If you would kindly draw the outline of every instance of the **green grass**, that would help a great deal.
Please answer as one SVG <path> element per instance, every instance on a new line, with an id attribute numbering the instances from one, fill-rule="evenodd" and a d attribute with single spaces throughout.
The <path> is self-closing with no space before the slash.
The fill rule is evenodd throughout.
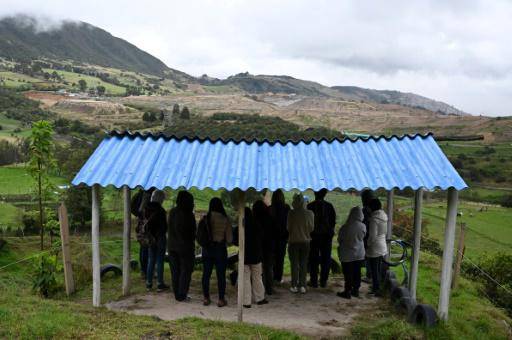
<path id="1" fill-rule="evenodd" d="M 509 222 L 512 215 L 512 209 L 495 206 L 482 205 L 475 203 L 461 201 L 458 210 L 463 215 L 458 217 L 458 223 L 463 222 L 467 225 L 465 240 L 466 250 L 465 254 L 471 258 L 477 256 L 487 253 L 508 252 L 512 251 L 512 223 Z M 422 213 L 424 219 L 429 221 L 427 228 L 428 236 L 441 241 L 441 245 L 444 238 L 446 207 L 446 203 L 436 201 L 424 204 Z M 411 203 L 403 200 L 398 199 L 406 210 L 412 213 Z M 487 211 L 480 211 L 482 207 L 486 207 Z M 457 227 L 457 236 L 461 228 Z"/>
<path id="2" fill-rule="evenodd" d="M 0 71 L 0 85 L 10 88 L 26 87 L 30 88 L 32 87 L 31 83 L 38 83 L 43 82 L 42 80 L 23 74 L 6 71 Z"/>
<path id="3" fill-rule="evenodd" d="M 126 93 L 126 89 L 123 87 L 115 85 L 105 82 L 97 77 L 81 74 L 65 71 L 60 70 L 44 69 L 45 72 L 53 73 L 55 71 L 62 79 L 70 84 L 67 88 L 72 88 L 71 84 L 75 83 L 76 84 L 75 88 L 78 88 L 78 84 L 79 80 L 85 80 L 87 84 L 88 88 L 100 86 L 104 86 L 107 94 L 114 95 L 123 95 Z"/>
<path id="4" fill-rule="evenodd" d="M 11 195 L 24 195 L 33 193 L 35 183 L 33 178 L 30 175 L 24 166 L 19 165 L 17 166 L 4 166 L 0 167 L 0 196 Z M 50 179 L 51 182 L 56 185 L 63 185 L 67 183 L 63 178 L 55 176 L 51 176 Z"/>
<path id="5" fill-rule="evenodd" d="M 31 130 L 23 126 L 20 121 L 12 119 L 6 117 L 4 113 L 0 113 L 0 125 L 2 128 L 0 131 L 0 139 L 4 138 L 7 139 L 12 139 L 16 137 L 26 137 L 30 136 Z M 15 132 L 16 129 L 19 129 L 19 132 Z"/>
<path id="6" fill-rule="evenodd" d="M 14 228 L 18 226 L 19 217 L 21 212 L 18 208 L 11 204 L 0 200 L 0 230 L 6 229 L 7 227 Z"/>

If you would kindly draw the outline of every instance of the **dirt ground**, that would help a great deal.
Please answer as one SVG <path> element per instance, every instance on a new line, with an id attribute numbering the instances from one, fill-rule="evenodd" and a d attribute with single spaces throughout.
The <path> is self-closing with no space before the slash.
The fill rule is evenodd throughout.
<path id="1" fill-rule="evenodd" d="M 251 309 L 244 308 L 244 321 L 293 331 L 307 336 L 318 337 L 339 337 L 348 334 L 354 319 L 361 315 L 376 309 L 381 299 L 367 296 L 368 286 L 364 283 L 361 289 L 361 297 L 348 300 L 337 297 L 335 293 L 341 290 L 340 280 L 336 278 L 335 283 L 331 283 L 327 288 L 310 289 L 306 294 L 293 294 L 289 292 L 289 283 L 276 287 L 274 295 L 267 297 L 269 304 L 261 306 L 253 304 Z M 215 288 L 216 282 L 212 276 L 212 304 L 206 307 L 202 305 L 202 295 L 196 284 L 190 293 L 191 301 L 187 302 L 176 302 L 170 292 L 135 295 L 122 300 L 111 302 L 106 305 L 109 309 L 124 311 L 138 315 L 147 315 L 156 316 L 165 320 L 173 320 L 185 317 L 196 317 L 215 320 L 232 321 L 237 321 L 236 287 L 228 285 L 227 294 L 228 306 L 221 308 L 216 307 Z"/>

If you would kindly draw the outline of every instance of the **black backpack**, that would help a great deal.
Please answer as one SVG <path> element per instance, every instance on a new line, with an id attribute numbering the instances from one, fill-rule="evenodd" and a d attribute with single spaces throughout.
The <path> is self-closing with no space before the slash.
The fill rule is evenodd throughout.
<path id="1" fill-rule="evenodd" d="M 139 219 L 139 223 L 137 225 L 135 230 L 136 232 L 136 237 L 141 246 L 146 247 L 150 247 L 156 244 L 156 240 L 153 234 L 150 229 L 152 221 L 156 214 L 157 213 L 153 212 L 146 218 Z M 147 216 L 151 211 L 146 206 L 146 210 L 143 216 Z"/>
<path id="2" fill-rule="evenodd" d="M 196 235 L 197 242 L 202 248 L 207 247 L 211 245 L 213 241 L 213 240 L 209 224 L 208 225 L 208 220 L 206 215 L 204 216 L 203 216 L 199 222 Z"/>
<path id="3" fill-rule="evenodd" d="M 332 232 L 330 223 L 328 206 L 326 202 L 317 202 L 313 211 L 314 213 L 314 234 L 329 234 Z"/>

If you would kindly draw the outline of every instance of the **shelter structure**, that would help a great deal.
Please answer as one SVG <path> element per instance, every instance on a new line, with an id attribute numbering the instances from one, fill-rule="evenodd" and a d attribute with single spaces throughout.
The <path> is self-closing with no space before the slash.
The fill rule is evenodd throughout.
<path id="1" fill-rule="evenodd" d="M 216 140 L 196 138 L 180 138 L 171 136 L 112 131 L 100 144 L 73 180 L 73 185 L 86 185 L 92 188 L 93 306 L 100 306 L 100 287 L 99 208 L 98 195 L 100 188 L 111 185 L 124 191 L 123 273 L 122 294 L 130 294 L 130 245 L 131 223 L 129 207 L 131 189 L 138 188 L 178 189 L 184 188 L 240 190 L 238 209 L 239 239 L 239 275 L 243 277 L 245 239 L 243 220 L 245 191 L 251 187 L 257 190 L 270 189 L 297 190 L 304 191 L 308 189 L 348 190 L 387 189 L 388 239 L 392 236 L 393 218 L 393 190 L 409 188 L 415 191 L 414 240 L 410 285 L 411 295 L 415 298 L 416 292 L 421 234 L 421 213 L 423 190 L 447 190 L 447 207 L 438 310 L 440 319 L 447 319 L 451 284 L 458 197 L 458 191 L 468 187 L 453 167 L 436 142 L 432 134 L 366 138 L 299 141 Z M 242 302 L 244 285 L 238 285 L 238 319 L 242 322 L 243 316 Z"/>

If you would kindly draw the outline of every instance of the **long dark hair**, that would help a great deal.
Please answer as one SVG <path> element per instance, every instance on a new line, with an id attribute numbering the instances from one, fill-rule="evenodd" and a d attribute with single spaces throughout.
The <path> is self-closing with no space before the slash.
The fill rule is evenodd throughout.
<path id="1" fill-rule="evenodd" d="M 271 205 L 274 207 L 283 207 L 285 204 L 285 197 L 283 192 L 281 189 L 277 189 L 277 190 L 273 192 L 271 199 Z"/>
<path id="2" fill-rule="evenodd" d="M 223 204 L 220 198 L 216 197 L 215 197 L 210 200 L 209 205 L 209 209 L 207 215 L 207 220 L 209 225 L 211 221 L 211 214 L 212 212 L 216 212 L 221 214 L 226 217 L 227 217 L 227 215 L 223 206 Z"/>
<path id="3" fill-rule="evenodd" d="M 181 210 L 187 212 L 192 212 L 194 207 L 194 200 L 193 195 L 188 192 L 188 191 L 183 190 L 178 193 L 176 200 L 176 207 Z"/>

